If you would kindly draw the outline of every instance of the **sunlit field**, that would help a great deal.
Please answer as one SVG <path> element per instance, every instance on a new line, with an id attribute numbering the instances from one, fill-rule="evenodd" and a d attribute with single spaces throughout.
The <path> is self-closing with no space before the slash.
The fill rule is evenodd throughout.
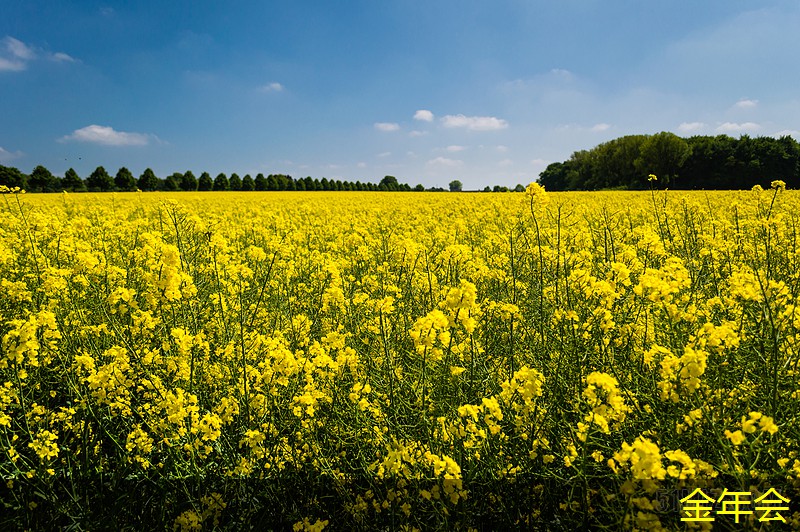
<path id="1" fill-rule="evenodd" d="M 0 198 L 0 495 L 2 528 L 161 529 L 397 530 L 464 529 L 723 529 L 800 527 L 800 307 L 800 193 L 775 189 L 734 192 L 625 192 L 547 193 L 533 184 L 526 193 L 245 192 L 4 195 Z M 714 501 L 693 520 L 689 502 L 699 499 L 698 488 Z"/>

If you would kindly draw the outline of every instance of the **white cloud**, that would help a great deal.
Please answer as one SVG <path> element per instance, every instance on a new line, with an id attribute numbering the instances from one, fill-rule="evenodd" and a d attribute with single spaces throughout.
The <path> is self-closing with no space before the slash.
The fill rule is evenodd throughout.
<path id="1" fill-rule="evenodd" d="M 741 133 L 743 132 L 757 130 L 761 128 L 759 124 L 751 122 L 740 123 L 726 122 L 716 128 L 716 131 L 720 133 Z"/>
<path id="2" fill-rule="evenodd" d="M 10 152 L 2 147 L 0 147 L 0 163 L 8 162 L 23 156 L 22 151 Z"/>
<path id="3" fill-rule="evenodd" d="M 35 56 L 33 50 L 20 41 L 10 36 L 6 36 L 0 43 L 0 71 L 20 71 L 25 69 L 28 61 L 32 60 Z"/>
<path id="4" fill-rule="evenodd" d="M 456 167 L 463 165 L 463 161 L 455 159 L 446 158 L 441 156 L 434 159 L 427 161 L 427 164 L 431 166 Z"/>
<path id="5" fill-rule="evenodd" d="M 464 146 L 456 145 L 451 145 L 446 147 L 447 152 L 457 152 L 464 151 L 466 148 Z"/>
<path id="6" fill-rule="evenodd" d="M 778 138 L 785 136 L 791 136 L 796 140 L 800 140 L 800 131 L 794 130 L 785 129 L 777 132 L 772 135 L 773 137 Z"/>
<path id="7" fill-rule="evenodd" d="M 702 129 L 707 126 L 702 122 L 682 122 L 678 127 L 679 132 L 694 132 Z"/>
<path id="8" fill-rule="evenodd" d="M 383 158 L 391 156 L 392 153 L 388 151 L 384 152 L 382 152 L 376 155 L 376 157 Z"/>
<path id="9" fill-rule="evenodd" d="M 13 56 L 19 59 L 26 61 L 34 59 L 36 55 L 33 49 L 29 47 L 22 42 L 10 36 L 6 36 L 3 41 L 8 52 Z"/>
<path id="10" fill-rule="evenodd" d="M 358 167 L 356 168 L 365 168 L 367 167 L 367 163 L 363 162 L 358 162 L 356 166 Z"/>
<path id="11" fill-rule="evenodd" d="M 58 139 L 62 142 L 70 141 L 85 142 L 110 146 L 142 146 L 147 145 L 154 136 L 146 134 L 116 131 L 112 127 L 96 125 L 92 125 L 76 130 L 71 134 Z"/>
<path id="12" fill-rule="evenodd" d="M 267 84 L 260 87 L 259 90 L 261 92 L 280 92 L 284 90 L 283 85 L 277 82 L 272 82 Z"/>
<path id="13" fill-rule="evenodd" d="M 378 122 L 374 124 L 375 129 L 385 132 L 390 132 L 399 130 L 400 128 L 399 124 L 396 123 Z"/>
<path id="14" fill-rule="evenodd" d="M 550 69 L 550 74 L 554 77 L 563 78 L 561 79 L 570 80 L 574 78 L 573 73 L 566 69 L 556 68 Z"/>
<path id="15" fill-rule="evenodd" d="M 0 42 L 0 71 L 21 71 L 26 69 L 29 62 L 42 58 L 57 62 L 77 62 L 76 59 L 63 52 L 52 53 L 34 48 L 11 36 L 6 36 Z"/>
<path id="16" fill-rule="evenodd" d="M 591 127 L 590 130 L 594 132 L 600 132 L 608 130 L 610 127 L 610 125 L 605 123 L 598 123 Z"/>
<path id="17" fill-rule="evenodd" d="M 474 131 L 488 131 L 504 129 L 508 127 L 508 121 L 494 117 L 488 117 L 474 116 L 468 117 L 462 114 L 457 115 L 447 115 L 441 119 L 444 127 L 453 128 L 465 128 Z"/>
<path id="18" fill-rule="evenodd" d="M 65 53 L 61 52 L 57 52 L 50 56 L 51 60 L 58 62 L 76 62 L 77 60 L 69 55 Z"/>
<path id="19" fill-rule="evenodd" d="M 426 131 L 412 130 L 409 134 L 410 137 L 418 137 L 425 136 L 429 134 L 430 133 Z"/>
<path id="20" fill-rule="evenodd" d="M 497 166 L 502 167 L 508 167 L 513 165 L 513 161 L 510 159 L 503 159 L 497 163 Z"/>
<path id="21" fill-rule="evenodd" d="M 499 145 L 495 147 L 498 152 L 505 153 L 509 151 L 509 149 L 507 146 L 503 145 Z"/>
<path id="22" fill-rule="evenodd" d="M 748 99 L 741 99 L 735 103 L 734 107 L 742 109 L 747 109 L 756 107 L 758 104 L 758 100 Z"/>
<path id="23" fill-rule="evenodd" d="M 428 122 L 432 122 L 434 118 L 434 114 L 431 111 L 422 109 L 424 110 L 417 110 L 413 117 L 415 120 Z"/>

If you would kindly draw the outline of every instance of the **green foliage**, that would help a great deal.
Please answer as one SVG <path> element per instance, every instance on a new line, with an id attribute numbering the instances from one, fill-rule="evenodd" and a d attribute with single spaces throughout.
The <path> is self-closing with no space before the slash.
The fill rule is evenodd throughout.
<path id="1" fill-rule="evenodd" d="M 575 151 L 567 161 L 551 163 L 540 175 L 538 182 L 549 190 L 648 189 L 647 175 L 654 174 L 659 177 L 653 186 L 689 189 L 749 189 L 755 182 L 766 188 L 772 180 L 781 179 L 793 188 L 800 185 L 800 144 L 788 135 L 780 138 L 740 136 L 739 140 L 726 135 L 710 136 L 695 136 L 685 139 L 667 131 L 652 135 L 629 135 L 609 141 L 589 150 Z"/>
<path id="2" fill-rule="evenodd" d="M 182 175 L 180 182 L 180 189 L 184 191 L 196 191 L 198 187 L 198 182 L 192 171 L 188 171 Z"/>
<path id="3" fill-rule="evenodd" d="M 241 189 L 243 191 L 254 191 L 255 189 L 255 184 L 252 178 L 248 173 L 242 180 Z"/>
<path id="4" fill-rule="evenodd" d="M 151 168 L 146 168 L 139 178 L 138 183 L 138 188 L 143 191 L 153 191 L 158 190 L 161 183 L 159 179 L 155 174 Z"/>
<path id="5" fill-rule="evenodd" d="M 268 188 L 268 181 L 262 173 L 258 173 L 254 181 L 254 187 L 256 191 L 276 190 L 275 185 L 274 177 L 270 176 L 272 179 L 272 188 Z"/>
<path id="6" fill-rule="evenodd" d="M 85 182 L 79 177 L 76 171 L 72 167 L 66 172 L 62 181 L 62 185 L 63 189 L 69 192 L 84 192 L 87 190 Z"/>
<path id="7" fill-rule="evenodd" d="M 108 173 L 103 166 L 98 166 L 89 176 L 86 181 L 86 185 L 89 191 L 94 192 L 105 192 L 113 190 L 115 185 L 114 180 Z"/>
<path id="8" fill-rule="evenodd" d="M 457 180 L 454 180 L 449 183 L 449 188 L 450 192 L 461 192 L 463 188 L 463 185 L 461 181 Z"/>
<path id="9" fill-rule="evenodd" d="M 125 167 L 121 167 L 118 171 L 114 179 L 115 186 L 116 190 L 123 191 L 132 191 L 136 190 L 137 186 L 136 180 L 130 171 Z"/>
<path id="10" fill-rule="evenodd" d="M 203 172 L 200 177 L 198 181 L 198 190 L 203 191 L 210 191 L 213 189 L 214 183 L 211 178 L 208 172 Z"/>
<path id="11" fill-rule="evenodd" d="M 180 190 L 180 187 L 183 177 L 181 173 L 176 172 L 165 178 L 163 185 L 163 191 L 176 191 Z"/>
<path id="12" fill-rule="evenodd" d="M 10 188 L 18 187 L 22 189 L 27 189 L 28 185 L 27 180 L 27 176 L 15 167 L 8 167 L 0 165 L 0 185 L 4 185 Z"/>
<path id="13" fill-rule="evenodd" d="M 225 191 L 229 189 L 229 182 L 227 176 L 223 173 L 219 173 L 216 177 L 214 181 L 213 188 L 214 191 Z"/>
<path id="14" fill-rule="evenodd" d="M 380 181 L 379 186 L 385 186 L 387 190 L 397 190 L 398 186 L 398 182 L 397 178 L 393 176 L 387 175 Z"/>
<path id="15" fill-rule="evenodd" d="M 52 174 L 48 169 L 40 165 L 35 167 L 29 177 L 28 182 L 29 192 L 54 192 L 60 189 L 59 179 Z"/>
<path id="16" fill-rule="evenodd" d="M 233 191 L 238 191 L 242 190 L 242 181 L 238 174 L 234 173 L 230 176 L 229 185 L 229 189 Z"/>

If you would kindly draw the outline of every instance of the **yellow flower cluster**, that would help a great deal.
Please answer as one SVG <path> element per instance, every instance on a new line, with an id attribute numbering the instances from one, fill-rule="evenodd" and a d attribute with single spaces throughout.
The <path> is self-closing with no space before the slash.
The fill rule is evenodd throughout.
<path id="1" fill-rule="evenodd" d="M 0 230 L 0 467 L 21 528 L 43 528 L 102 506 L 93 492 L 59 506 L 62 487 L 103 477 L 114 491 L 114 512 L 122 516 L 142 500 L 159 500 L 159 522 L 142 526 L 194 530 L 243 526 L 266 519 L 265 529 L 393 529 L 546 528 L 557 518 L 565 528 L 679 528 L 681 516 L 658 513 L 655 492 L 662 483 L 757 483 L 774 478 L 800 479 L 798 352 L 800 348 L 800 257 L 795 240 L 800 195 L 776 180 L 768 192 L 641 192 L 553 193 L 533 182 L 523 194 L 232 193 L 3 196 Z M 567 478 L 582 490 L 562 488 Z"/>

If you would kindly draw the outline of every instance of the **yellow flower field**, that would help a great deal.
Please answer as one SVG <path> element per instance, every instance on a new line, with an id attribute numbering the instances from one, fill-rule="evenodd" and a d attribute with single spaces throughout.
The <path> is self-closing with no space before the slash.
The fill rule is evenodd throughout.
<path id="1" fill-rule="evenodd" d="M 719 529 L 800 527 L 800 195 L 776 182 L 774 189 L 737 192 L 625 192 L 549 193 L 532 184 L 525 194 L 322 192 L 2 195 L 0 203 L 0 455 L 3 528 L 122 528 L 331 530 L 521 529 Z M 693 519 L 687 497 L 698 487 L 711 496 L 705 522 Z"/>

